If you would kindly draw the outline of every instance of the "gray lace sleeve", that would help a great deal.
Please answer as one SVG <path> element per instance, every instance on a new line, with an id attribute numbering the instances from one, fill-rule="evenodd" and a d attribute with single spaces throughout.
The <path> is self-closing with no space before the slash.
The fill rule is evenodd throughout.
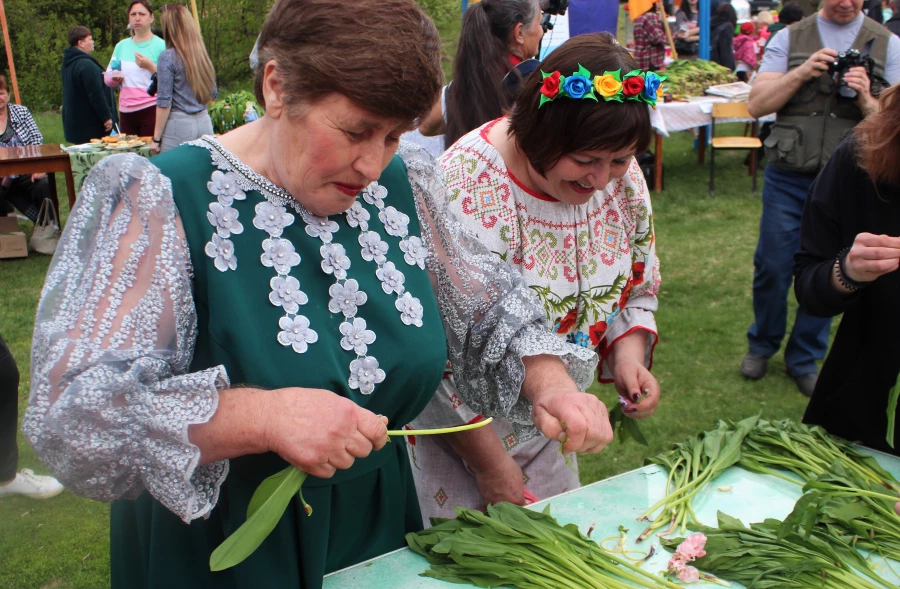
<path id="1" fill-rule="evenodd" d="M 406 164 L 416 202 L 423 238 L 430 252 L 427 267 L 436 286 L 439 310 L 442 316 L 454 378 L 461 399 L 475 411 L 488 416 L 503 417 L 512 422 L 523 442 L 537 434 L 532 422 L 530 402 L 518 395 L 526 374 L 522 357 L 543 354 L 557 355 L 566 363 L 569 373 L 583 391 L 593 380 L 598 358 L 593 351 L 566 343 L 552 333 L 542 306 L 517 272 L 488 250 L 455 219 L 446 206 L 443 171 L 426 150 L 402 141 L 399 153 Z"/>
<path id="2" fill-rule="evenodd" d="M 130 154 L 105 158 L 93 168 L 65 228 L 43 288 L 34 330 L 30 403 L 22 425 L 23 432 L 52 473 L 77 494 L 100 501 L 135 498 L 145 489 L 185 522 L 207 515 L 217 501 L 219 487 L 227 474 L 227 460 L 199 466 L 200 450 L 188 441 L 188 425 L 206 422 L 217 409 L 218 389 L 228 385 L 223 366 L 189 374 L 197 327 L 191 288 L 192 266 L 168 180 L 146 159 Z"/>

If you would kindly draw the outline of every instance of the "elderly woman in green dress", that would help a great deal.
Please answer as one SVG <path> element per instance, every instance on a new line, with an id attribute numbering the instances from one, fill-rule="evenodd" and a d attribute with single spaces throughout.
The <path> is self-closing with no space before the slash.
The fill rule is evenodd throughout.
<path id="1" fill-rule="evenodd" d="M 148 161 L 131 154 L 107 158 L 91 171 L 49 270 L 34 330 L 32 395 L 22 429 L 48 467 L 75 493 L 111 502 L 112 587 L 321 587 L 323 575 L 403 545 L 404 534 L 422 526 L 404 443 L 387 444 L 386 426 L 399 428 L 418 414 L 436 390 L 449 356 L 465 403 L 486 415 L 504 416 L 525 435 L 535 428 L 550 438 L 566 440 L 566 451 L 597 452 L 612 438 L 605 407 L 583 391 L 594 373 L 596 354 L 551 336 L 542 308 L 518 275 L 476 242 L 446 210 L 441 172 L 426 154 L 397 140 L 435 102 L 442 83 L 439 41 L 434 25 L 411 0 L 279 0 L 260 34 L 255 90 L 266 116 L 219 138 L 205 137 Z M 245 521 L 249 499 L 260 482 L 291 464 L 310 474 L 303 487 L 311 517 L 296 498 L 262 546 L 241 564 L 221 572 L 209 572 L 209 553 Z M 359 60 L 368 47 L 389 60 Z"/>

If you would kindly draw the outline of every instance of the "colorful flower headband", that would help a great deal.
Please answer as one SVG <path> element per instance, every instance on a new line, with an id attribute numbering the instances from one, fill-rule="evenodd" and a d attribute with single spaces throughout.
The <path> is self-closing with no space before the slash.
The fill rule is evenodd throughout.
<path id="1" fill-rule="evenodd" d="M 598 94 L 605 102 L 629 100 L 644 102 L 655 109 L 657 101 L 662 99 L 663 95 L 661 84 L 667 77 L 658 75 L 653 72 L 644 72 L 635 69 L 623 75 L 621 69 L 594 76 L 579 63 L 579 69 L 570 76 L 562 76 L 558 70 L 550 74 L 541 71 L 543 78 L 539 108 L 561 97 L 576 99 L 590 99 L 598 101 Z"/>

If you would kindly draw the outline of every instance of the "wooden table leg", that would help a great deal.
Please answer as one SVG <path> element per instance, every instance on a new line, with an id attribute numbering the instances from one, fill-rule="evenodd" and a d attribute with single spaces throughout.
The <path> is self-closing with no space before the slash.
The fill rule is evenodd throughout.
<path id="1" fill-rule="evenodd" d="M 654 191 L 658 192 L 662 190 L 662 175 L 663 153 L 663 136 L 657 132 L 655 142 L 654 165 Z"/>
<path id="2" fill-rule="evenodd" d="M 55 173 L 51 172 L 47 174 L 47 179 L 49 183 L 50 189 L 50 197 L 58 216 L 59 214 L 59 208 L 58 193 L 56 184 Z"/>
<path id="3" fill-rule="evenodd" d="M 702 165 L 705 161 L 705 154 L 707 142 L 707 127 L 703 126 L 699 128 L 698 139 L 698 163 Z"/>
<path id="4" fill-rule="evenodd" d="M 74 180 L 70 164 L 65 171 L 65 176 L 68 196 L 69 206 L 70 213 L 75 204 L 76 198 L 76 193 Z"/>

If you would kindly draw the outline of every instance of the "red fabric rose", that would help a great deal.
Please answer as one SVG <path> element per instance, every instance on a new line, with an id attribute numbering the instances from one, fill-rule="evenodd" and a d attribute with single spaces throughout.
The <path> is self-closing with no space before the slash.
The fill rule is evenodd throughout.
<path id="1" fill-rule="evenodd" d="M 589 333 L 592 345 L 597 346 L 602 339 L 608 326 L 606 322 L 601 321 L 589 327 Z"/>
<path id="2" fill-rule="evenodd" d="M 627 77 L 623 83 L 623 92 L 626 97 L 632 97 L 640 95 L 643 91 L 644 87 L 644 76 L 636 76 Z"/>
<path id="3" fill-rule="evenodd" d="M 562 334 L 568 333 L 569 330 L 575 325 L 577 318 L 577 310 L 573 307 L 560 321 L 557 333 Z"/>
<path id="4" fill-rule="evenodd" d="M 632 274 L 634 283 L 639 283 L 643 281 L 643 275 L 645 268 L 645 262 L 635 262 L 632 267 Z"/>
<path id="5" fill-rule="evenodd" d="M 544 78 L 542 87 L 541 88 L 541 93 L 551 99 L 557 96 L 559 92 L 560 80 L 561 75 L 559 71 L 554 71 L 552 75 Z"/>

